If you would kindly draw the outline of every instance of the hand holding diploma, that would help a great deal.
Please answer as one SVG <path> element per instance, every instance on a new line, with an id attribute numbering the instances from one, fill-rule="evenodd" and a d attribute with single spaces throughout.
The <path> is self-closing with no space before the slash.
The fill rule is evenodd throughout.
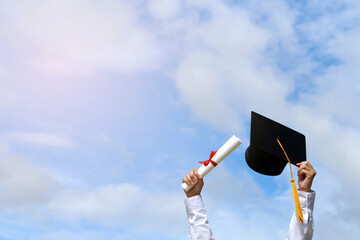
<path id="1" fill-rule="evenodd" d="M 190 172 L 183 180 L 183 182 L 182 186 L 185 192 L 187 192 L 197 183 L 198 179 L 202 179 L 204 177 L 218 164 L 234 150 L 241 144 L 241 140 L 235 136 L 233 136 L 217 151 L 212 153 L 210 156 L 209 160 L 203 162 L 204 164 L 198 169 L 194 169 L 194 171 L 190 171 Z M 201 185 L 200 192 L 202 187 Z"/>
<path id="2" fill-rule="evenodd" d="M 188 198 L 198 195 L 200 195 L 202 189 L 204 185 L 203 177 L 198 173 L 198 169 L 196 166 L 193 170 L 189 171 L 189 173 L 184 177 L 183 182 L 189 185 L 193 185 L 193 187 L 187 191 L 185 193 Z"/>

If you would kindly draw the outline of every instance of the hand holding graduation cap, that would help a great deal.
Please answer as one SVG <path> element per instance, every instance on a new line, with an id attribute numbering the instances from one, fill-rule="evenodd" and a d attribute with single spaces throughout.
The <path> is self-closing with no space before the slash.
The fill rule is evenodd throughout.
<path id="1" fill-rule="evenodd" d="M 308 161 L 304 161 L 300 163 L 298 163 L 295 165 L 299 167 L 297 172 L 298 178 L 299 190 L 302 191 L 306 192 L 310 192 L 313 180 L 316 174 L 316 171 Z"/>

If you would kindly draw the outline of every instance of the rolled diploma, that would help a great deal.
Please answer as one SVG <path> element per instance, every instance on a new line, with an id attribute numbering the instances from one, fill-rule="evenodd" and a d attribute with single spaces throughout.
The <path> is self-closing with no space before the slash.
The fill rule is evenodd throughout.
<path id="1" fill-rule="evenodd" d="M 212 158 L 212 160 L 218 164 L 225 158 L 233 151 L 242 143 L 240 139 L 233 135 L 216 153 Z M 210 162 L 207 166 L 203 165 L 198 169 L 198 173 L 203 177 L 205 177 L 214 167 Z M 182 183 L 182 187 L 186 192 L 190 190 L 197 182 L 197 179 L 193 185 L 189 185 L 185 183 Z"/>

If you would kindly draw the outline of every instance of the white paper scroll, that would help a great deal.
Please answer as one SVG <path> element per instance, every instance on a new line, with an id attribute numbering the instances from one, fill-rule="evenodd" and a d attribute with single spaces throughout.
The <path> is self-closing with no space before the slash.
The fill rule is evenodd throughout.
<path id="1" fill-rule="evenodd" d="M 240 139 L 235 136 L 232 136 L 216 153 L 212 158 L 212 160 L 218 164 L 225 158 L 242 143 Z M 203 177 L 205 177 L 214 167 L 210 162 L 207 166 L 203 165 L 198 169 L 198 173 Z M 182 183 L 182 187 L 186 192 L 188 191 L 197 183 L 197 179 L 193 185 L 189 185 L 185 183 Z"/>

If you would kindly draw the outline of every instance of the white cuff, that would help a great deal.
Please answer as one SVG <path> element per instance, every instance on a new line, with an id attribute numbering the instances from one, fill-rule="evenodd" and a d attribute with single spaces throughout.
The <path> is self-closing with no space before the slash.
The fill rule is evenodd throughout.
<path id="1" fill-rule="evenodd" d="M 189 214 L 192 211 L 202 209 L 204 208 L 204 206 L 201 195 L 195 195 L 195 196 L 188 198 L 184 199 L 185 206 L 186 208 L 186 210 Z"/>
<path id="2" fill-rule="evenodd" d="M 299 198 L 302 211 L 304 220 L 304 224 L 307 224 L 309 219 L 309 212 L 311 213 L 313 212 L 315 197 L 315 192 L 313 191 L 308 192 L 298 191 Z"/>

